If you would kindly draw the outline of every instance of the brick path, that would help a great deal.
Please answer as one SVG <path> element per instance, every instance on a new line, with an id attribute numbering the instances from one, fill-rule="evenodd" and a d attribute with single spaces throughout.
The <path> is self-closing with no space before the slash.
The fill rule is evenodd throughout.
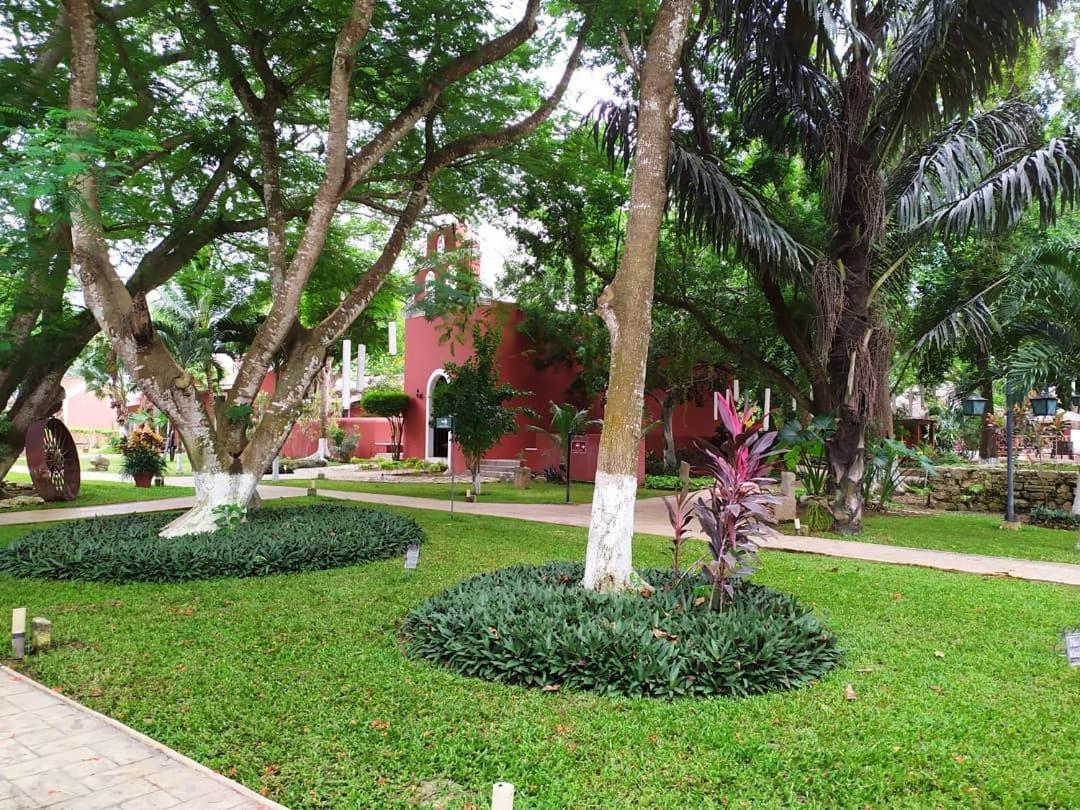
<path id="1" fill-rule="evenodd" d="M 67 810 L 141 809 L 168 808 L 180 810 L 285 809 L 275 803 L 99 713 L 93 711 L 5 667 L 0 667 L 0 810 L 46 807 Z"/>

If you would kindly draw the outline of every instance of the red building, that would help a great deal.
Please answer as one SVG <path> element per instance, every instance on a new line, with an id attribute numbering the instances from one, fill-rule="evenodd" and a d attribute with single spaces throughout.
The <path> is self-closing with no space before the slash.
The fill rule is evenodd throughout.
<path id="1" fill-rule="evenodd" d="M 523 461 L 536 472 L 560 462 L 548 438 L 528 428 L 529 423 L 548 426 L 551 402 L 565 402 L 578 370 L 572 366 L 538 368 L 533 359 L 536 351 L 531 339 L 518 328 L 525 317 L 514 303 L 494 301 L 479 306 L 467 325 L 447 341 L 445 324 L 427 318 L 413 306 L 406 316 L 404 342 L 404 388 L 413 399 L 405 420 L 404 455 L 432 459 L 447 459 L 449 431 L 434 426 L 431 411 L 432 392 L 446 380 L 444 369 L 448 362 L 461 362 L 470 356 L 472 325 L 475 321 L 494 325 L 502 332 L 497 364 L 503 379 L 517 389 L 532 393 L 513 404 L 527 406 L 539 416 L 535 419 L 518 416 L 519 430 L 503 438 L 487 455 L 487 460 Z M 690 446 L 694 438 L 713 436 L 716 422 L 710 397 L 701 404 L 689 403 L 676 408 L 673 425 L 676 446 Z M 479 276 L 479 259 L 476 247 L 463 225 L 457 224 L 443 227 L 428 235 L 427 255 L 471 248 L 470 269 Z M 572 473 L 576 480 L 593 480 L 600 429 L 596 428 L 572 444 Z M 639 462 L 639 478 L 644 476 L 645 450 L 661 456 L 663 437 L 659 428 L 647 432 Z M 660 420 L 660 404 L 656 395 L 646 398 L 646 424 Z M 421 269 L 414 280 L 421 291 L 438 271 Z M 591 416 L 603 418 L 602 401 L 592 403 Z M 464 462 L 459 453 L 455 453 L 455 468 L 464 469 Z M 664 392 L 653 392 L 661 398 Z"/>

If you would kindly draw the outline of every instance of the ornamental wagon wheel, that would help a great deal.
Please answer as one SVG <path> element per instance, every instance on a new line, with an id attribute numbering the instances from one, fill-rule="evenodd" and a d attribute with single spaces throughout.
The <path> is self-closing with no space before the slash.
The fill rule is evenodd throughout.
<path id="1" fill-rule="evenodd" d="M 32 423 L 26 435 L 25 448 L 30 475 L 36 492 L 44 501 L 69 501 L 76 498 L 80 490 L 81 473 L 76 444 L 66 426 L 56 417 Z"/>

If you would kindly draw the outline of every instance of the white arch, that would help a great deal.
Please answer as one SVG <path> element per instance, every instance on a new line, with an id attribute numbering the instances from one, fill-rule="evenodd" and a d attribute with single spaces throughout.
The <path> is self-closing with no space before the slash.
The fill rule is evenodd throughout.
<path id="1" fill-rule="evenodd" d="M 426 384 L 425 391 L 425 451 L 424 455 L 426 460 L 434 460 L 433 451 L 434 429 L 431 424 L 432 420 L 432 394 L 439 380 L 448 380 L 443 368 L 438 368 L 431 373 Z"/>

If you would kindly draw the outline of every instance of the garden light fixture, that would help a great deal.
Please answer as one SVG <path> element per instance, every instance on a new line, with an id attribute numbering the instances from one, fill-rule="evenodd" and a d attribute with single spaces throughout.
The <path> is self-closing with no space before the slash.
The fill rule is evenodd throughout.
<path id="1" fill-rule="evenodd" d="M 989 400 L 975 393 L 972 393 L 962 401 L 962 412 L 965 417 L 982 417 L 986 414 Z"/>

